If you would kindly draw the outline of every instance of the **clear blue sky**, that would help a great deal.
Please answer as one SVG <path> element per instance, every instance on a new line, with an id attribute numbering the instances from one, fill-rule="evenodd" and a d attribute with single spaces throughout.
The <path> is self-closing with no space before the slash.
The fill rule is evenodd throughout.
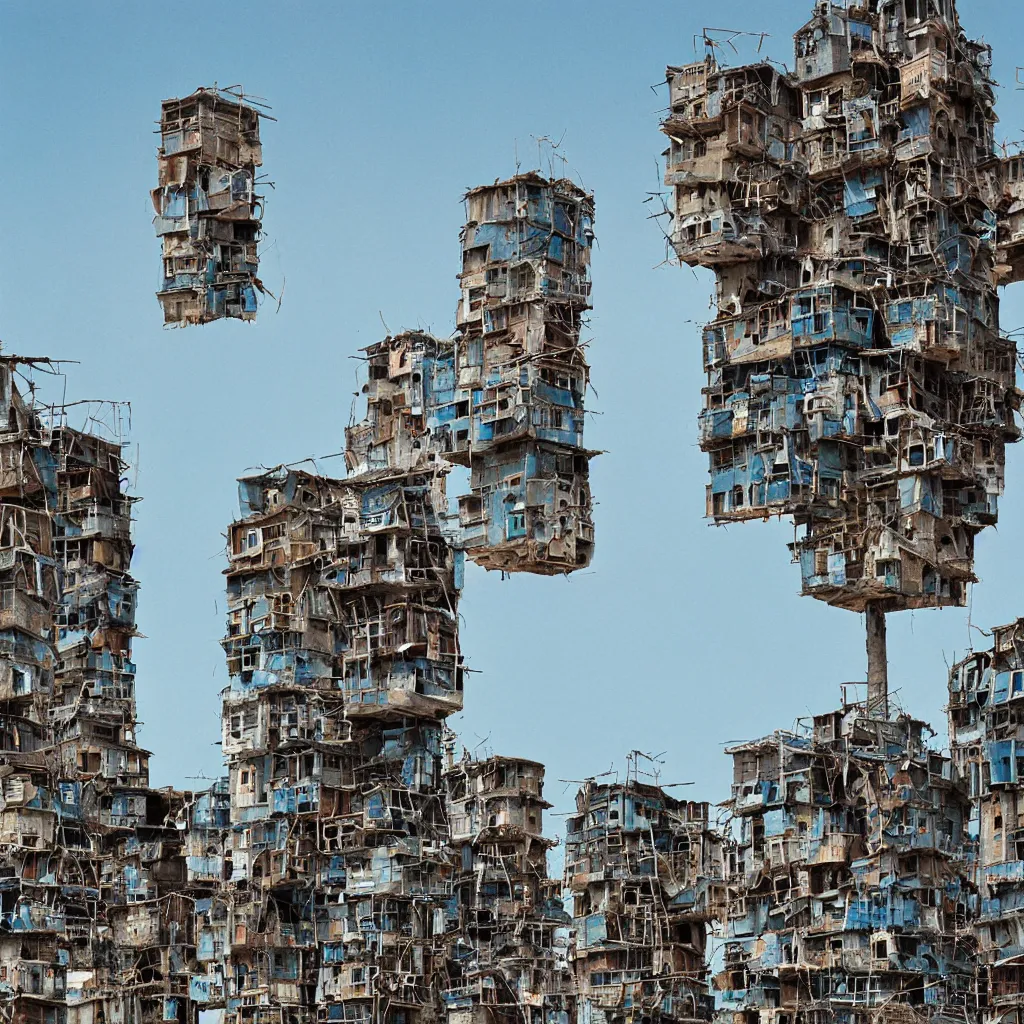
<path id="1" fill-rule="evenodd" d="M 0 4 L 0 195 L 0 333 L 5 351 L 80 359 L 69 375 L 69 397 L 130 398 L 139 453 L 135 573 L 141 582 L 138 699 L 155 784 L 189 785 L 189 776 L 219 773 L 218 695 L 227 678 L 218 641 L 223 629 L 223 532 L 236 510 L 234 478 L 247 469 L 339 451 L 357 385 L 354 353 L 392 329 L 421 326 L 443 334 L 453 330 L 463 190 L 513 172 L 516 144 L 524 168 L 535 163 L 532 136 L 562 137 L 571 166 L 596 193 L 598 250 L 594 253 L 593 383 L 587 443 L 608 452 L 593 464 L 598 549 L 592 569 L 564 580 L 467 572 L 462 643 L 470 666 L 466 713 L 453 723 L 470 746 L 543 760 L 549 767 L 549 794 L 564 811 L 571 795 L 559 782 L 621 766 L 627 750 L 666 751 L 664 780 L 697 782 L 687 793 L 718 801 L 727 796 L 731 770 L 721 744 L 791 725 L 795 717 L 836 705 L 840 682 L 864 677 L 861 618 L 798 596 L 798 570 L 788 562 L 786 522 L 713 529 L 703 519 L 705 459 L 694 444 L 702 378 L 698 324 L 710 317 L 711 275 L 663 265 L 664 243 L 642 200 L 658 187 L 659 117 L 664 66 L 693 59 L 693 35 L 706 23 L 771 32 L 764 52 L 787 61 L 793 32 L 809 17 L 809 2 L 621 3 L 219 3 L 7 3 Z M 262 277 L 284 302 L 264 305 L 256 326 L 232 322 L 165 332 L 155 297 L 161 262 L 150 224 L 159 102 L 217 80 L 268 98 L 278 122 L 264 125 L 265 171 L 277 186 L 268 196 Z M 890 678 L 908 707 L 942 728 L 946 664 L 969 643 L 966 610 L 890 616 Z M 1024 534 L 1024 451 L 1011 450 L 1000 527 L 980 537 L 972 621 L 985 627 L 1024 614 L 1019 578 Z M 1012 3 L 964 3 L 967 32 L 994 40 L 1003 137 L 1022 137 L 1024 94 L 1013 89 L 1024 17 Z M 1024 326 L 1023 285 L 1004 294 L 1004 327 Z"/>

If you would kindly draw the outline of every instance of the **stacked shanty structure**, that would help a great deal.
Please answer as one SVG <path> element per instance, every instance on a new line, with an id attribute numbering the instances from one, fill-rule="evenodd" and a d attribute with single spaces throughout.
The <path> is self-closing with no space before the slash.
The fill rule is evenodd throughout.
<path id="1" fill-rule="evenodd" d="M 166 99 L 161 106 L 158 186 L 152 192 L 155 231 L 162 244 L 162 283 L 157 295 L 163 309 L 165 323 L 177 326 L 205 323 L 227 317 L 254 321 L 257 308 L 257 293 L 264 291 L 258 276 L 258 243 L 261 237 L 262 197 L 256 193 L 257 169 L 263 164 L 258 120 L 265 115 L 245 100 L 241 92 L 212 88 L 201 88 L 183 99 Z"/>
<path id="2" fill-rule="evenodd" d="M 442 763 L 445 718 L 461 708 L 464 672 L 457 634 L 464 546 L 481 562 L 542 572 L 567 571 L 589 562 L 592 533 L 582 418 L 587 369 L 578 336 L 586 306 L 593 200 L 574 186 L 526 175 L 488 192 L 491 204 L 470 194 L 471 215 L 486 220 L 467 260 L 491 285 L 482 299 L 466 275 L 463 333 L 454 340 L 408 331 L 367 348 L 366 418 L 346 430 L 346 477 L 336 479 L 285 466 L 240 480 L 241 518 L 230 527 L 226 651 L 231 684 L 224 694 L 223 746 L 230 777 L 203 794 L 176 794 L 177 821 L 185 836 L 186 892 L 195 902 L 188 991 L 179 1008 L 184 1022 L 207 1009 L 232 1024 L 318 1020 L 413 1024 L 443 1013 L 455 1024 L 500 1017 L 519 1022 L 528 1006 L 530 1024 L 570 1024 L 576 1011 L 568 957 L 570 920 L 547 873 L 542 766 L 510 758 Z M 493 525 L 468 541 L 449 515 L 444 481 L 454 461 L 469 465 L 478 497 L 496 489 L 479 483 L 487 457 L 503 481 L 479 522 Z"/>
<path id="3" fill-rule="evenodd" d="M 171 936 L 175 915 L 187 924 L 192 914 L 174 893 L 184 877 L 180 838 L 171 816 L 176 795 L 149 789 L 148 753 L 138 745 L 132 653 L 137 585 L 131 575 L 130 497 L 126 496 L 122 442 L 70 428 L 64 407 L 46 407 L 20 392 L 16 381 L 26 364 L 51 368 L 48 360 L 0 359 L 0 621 L 0 934 L 0 998 L 0 1012 L 6 1020 L 58 1024 L 70 1022 L 165 1020 L 174 998 L 174 954 L 187 942 L 187 927 Z"/>
<path id="4" fill-rule="evenodd" d="M 240 481 L 242 516 L 230 531 L 228 664 L 232 683 L 224 695 L 224 751 L 229 760 L 231 828 L 224 856 L 230 937 L 225 953 L 226 1018 L 236 1024 L 279 1015 L 304 1020 L 418 1020 L 432 999 L 431 976 L 447 930 L 451 888 L 441 767 L 443 721 L 462 704 L 463 667 L 458 642 L 456 566 L 459 557 L 444 538 L 435 498 L 443 489 L 443 474 L 404 445 L 404 430 L 424 414 L 410 391 L 399 394 L 420 340 L 412 334 L 374 347 L 368 359 L 373 391 L 364 448 L 348 454 L 362 471 L 340 480 L 281 467 Z M 389 450 L 376 469 L 365 468 L 367 453 Z"/>
<path id="5" fill-rule="evenodd" d="M 709 826 L 709 804 L 676 800 L 659 787 L 630 779 L 623 783 L 586 783 L 576 796 L 577 814 L 568 818 L 564 884 L 573 893 L 575 933 L 574 964 L 579 995 L 581 1024 L 620 1024 L 635 1020 L 706 1021 L 713 1017 L 714 1002 L 708 987 L 707 941 L 709 923 L 723 915 L 723 837 Z"/>
<path id="6" fill-rule="evenodd" d="M 80 849 L 90 855 L 92 838 L 83 821 L 81 780 L 61 777 L 54 757 L 51 718 L 57 660 L 54 630 L 61 599 L 61 581 L 54 550 L 51 511 L 58 501 L 48 436 L 31 398 L 23 399 L 15 382 L 20 362 L 6 357 L 0 364 L 0 503 L 0 722 L 2 749 L 0 792 L 0 927 L 7 935 L 0 935 L 0 1009 L 8 1019 L 61 1018 L 72 952 L 67 931 L 68 910 L 86 913 L 98 898 L 98 878 L 79 879 L 79 898 L 65 896 L 64 885 L 71 881 L 61 869 L 69 846 L 72 858 Z M 86 957 L 95 934 L 90 920 L 80 934 Z"/>
<path id="7" fill-rule="evenodd" d="M 925 723 L 895 712 L 885 719 L 862 703 L 847 703 L 838 711 L 815 717 L 806 729 L 777 733 L 727 749 L 735 761 L 731 809 L 738 826 L 729 859 L 724 968 L 715 978 L 725 1017 L 739 1024 L 755 1019 L 783 1021 L 971 1019 L 976 1008 L 973 945 L 966 928 L 976 906 L 969 870 L 972 849 L 967 830 L 970 805 L 950 758 L 928 749 Z"/>
<path id="8" fill-rule="evenodd" d="M 711 462 L 706 512 L 720 523 L 779 514 L 793 516 L 803 593 L 867 615 L 867 700 L 815 718 L 807 731 L 783 732 L 731 748 L 735 769 L 724 970 L 716 978 L 724 1014 L 740 1024 L 976 1019 L 986 999 L 975 951 L 978 906 L 970 791 L 956 761 L 926 749 L 923 724 L 899 712 L 888 699 L 884 615 L 893 610 L 965 604 L 974 573 L 974 537 L 997 519 L 1007 443 L 1018 440 L 1015 345 L 999 331 L 997 284 L 1021 279 L 1019 160 L 996 158 L 990 48 L 967 39 L 950 0 L 869 0 L 852 6 L 821 2 L 795 38 L 795 71 L 783 75 L 769 62 L 723 69 L 713 59 L 669 69 L 667 182 L 673 188 L 671 243 L 680 261 L 715 271 L 717 313 L 704 332 L 705 389 L 699 436 Z M 989 932 L 992 961 L 1006 943 Z"/>
<path id="9" fill-rule="evenodd" d="M 51 717 L 64 773 L 82 772 L 106 789 L 98 809 L 109 812 L 109 824 L 127 828 L 145 819 L 145 790 L 148 785 L 148 752 L 138 746 L 135 731 L 135 668 L 131 655 L 138 585 L 129 573 L 133 547 L 130 532 L 132 499 L 122 491 L 124 464 L 120 443 L 60 426 L 53 431 L 50 453 L 54 461 L 46 468 L 56 482 L 56 501 L 52 514 L 55 558 L 61 570 L 62 596 L 56 619 L 57 668 Z"/>
<path id="10" fill-rule="evenodd" d="M 1010 629 L 996 633 L 1004 653 L 974 655 L 952 673 L 951 759 L 926 749 L 923 724 L 899 712 L 887 699 L 885 612 L 967 602 L 977 532 L 996 521 L 1008 442 L 1018 440 L 1015 345 L 999 331 L 997 285 L 1023 279 L 1020 155 L 996 155 L 990 48 L 967 39 L 949 0 L 871 1 L 850 6 L 823 2 L 795 37 L 795 71 L 785 75 L 768 63 L 723 69 L 712 59 L 669 70 L 667 182 L 673 188 L 671 243 L 680 261 L 715 270 L 717 315 L 704 334 L 705 389 L 699 430 L 712 467 L 706 510 L 719 523 L 786 513 L 794 518 L 804 593 L 868 615 L 868 699 L 813 719 L 812 726 L 733 747 L 735 847 L 731 852 L 724 969 L 716 979 L 725 1015 L 737 1022 L 916 1019 L 1017 1020 L 1013 850 L 1004 844 L 1013 816 L 1014 749 Z M 972 835 L 972 812 L 981 818 L 980 855 Z"/>
<path id="11" fill-rule="evenodd" d="M 1006 443 L 1017 440 L 1014 344 L 999 334 L 997 280 L 998 213 L 1004 208 L 1001 163 L 995 158 L 991 47 L 966 39 L 949 0 L 869 1 L 858 5 L 817 4 L 813 19 L 796 34 L 795 72 L 785 76 L 768 63 L 724 69 L 711 60 L 668 70 L 671 109 L 662 126 L 669 139 L 666 181 L 673 188 L 671 245 L 682 262 L 715 270 L 718 313 L 703 335 L 707 380 L 699 433 L 712 465 L 706 511 L 718 522 L 791 514 L 801 534 L 792 547 L 807 594 L 858 611 L 964 604 L 973 573 L 974 537 L 997 518 Z"/>
<path id="12" fill-rule="evenodd" d="M 1019 144 L 1005 151 L 1000 162 L 1000 174 L 1002 193 L 997 226 L 997 262 L 995 271 L 1000 284 L 1011 284 L 1024 280 L 1024 152 Z"/>
<path id="13" fill-rule="evenodd" d="M 13 388 L 14 361 L 0 362 L 0 661 L 0 1015 L 11 1024 L 646 1024 L 652 1020 L 756 1024 L 909 1024 L 926 1020 L 1021 1024 L 1023 842 L 1017 814 L 1017 697 L 1024 693 L 1024 624 L 996 630 L 994 651 L 972 655 L 951 674 L 951 758 L 928 749 L 925 726 L 888 701 L 884 640 L 887 611 L 965 603 L 976 533 L 996 520 L 1007 442 L 1017 440 L 1014 345 L 999 334 L 997 284 L 1024 279 L 1024 171 L 1019 154 L 996 159 L 989 49 L 963 34 L 951 0 L 870 0 L 850 7 L 821 2 L 797 37 L 794 73 L 763 63 L 728 70 L 711 59 L 668 70 L 672 244 L 679 260 L 716 271 L 718 312 L 706 331 L 701 442 L 712 458 L 707 512 L 719 522 L 791 514 L 805 593 L 868 615 L 869 694 L 800 728 L 733 747 L 732 834 L 719 834 L 705 805 L 638 781 L 584 783 L 568 825 L 564 885 L 574 897 L 571 917 L 547 871 L 542 764 L 512 757 L 456 758 L 446 719 L 462 707 L 464 675 L 457 617 L 465 553 L 482 567 L 553 575 L 588 566 L 593 552 L 589 459 L 583 435 L 593 198 L 570 182 L 528 173 L 468 192 L 456 336 L 404 332 L 365 349 L 367 415 L 346 431 L 346 477 L 282 465 L 239 480 L 241 516 L 229 529 L 227 664 L 221 740 L 229 774 L 204 792 L 152 791 L 135 726 L 130 518 L 119 446 L 47 418 Z M 255 191 L 261 114 L 239 94 L 206 89 L 163 105 L 156 227 L 164 247 L 163 316 L 172 325 L 255 316 L 261 206 Z M 470 490 L 450 517 L 444 483 L 453 464 L 469 468 Z M 716 1001 L 709 987 L 709 936 L 718 928 L 725 940 Z"/>
<path id="14" fill-rule="evenodd" d="M 456 319 L 459 331 L 451 353 L 452 367 L 438 383 L 429 421 L 438 450 L 449 461 L 470 467 L 470 494 L 459 497 L 461 543 L 472 560 L 489 569 L 550 574 L 569 572 L 590 564 L 594 538 L 589 473 L 590 452 L 583 447 L 584 402 L 589 373 L 580 334 L 590 302 L 589 264 L 593 233 L 594 198 L 568 180 L 549 180 L 530 173 L 470 191 L 466 196 L 467 222 L 462 233 L 461 299 Z"/>
<path id="15" fill-rule="evenodd" d="M 346 430 L 346 478 L 280 466 L 239 480 L 241 516 L 229 531 L 227 659 L 231 683 L 223 696 L 223 747 L 230 775 L 204 793 L 168 793 L 166 820 L 178 830 L 176 895 L 192 903 L 187 923 L 170 903 L 157 930 L 183 939 L 167 977 L 166 1014 L 189 1024 L 204 1010 L 231 1024 L 291 1024 L 310 1019 L 408 1024 L 444 1013 L 453 1023 L 502 1016 L 518 1022 L 529 1005 L 531 1024 L 568 1024 L 575 1015 L 574 987 L 567 957 L 571 919 L 558 898 L 559 884 L 548 878 L 541 825 L 543 770 L 532 762 L 507 758 L 442 764 L 445 717 L 461 708 L 463 681 L 457 610 L 465 549 L 483 565 L 545 573 L 566 572 L 589 563 L 593 540 L 587 452 L 582 448 L 583 402 L 588 370 L 579 337 L 588 296 L 593 199 L 570 183 L 527 175 L 471 194 L 460 333 L 454 340 L 408 331 L 367 348 L 366 418 Z M 205 151 L 180 160 L 174 134 L 194 111 L 223 111 L 220 97 L 202 91 L 164 115 L 172 142 L 162 150 L 160 204 L 205 191 Z M 445 478 L 456 462 L 469 466 L 473 494 L 459 503 L 461 524 L 448 515 Z M 238 110 L 239 154 L 258 167 L 258 119 Z M 193 238 L 211 238 L 227 215 L 200 199 Z M 170 319 L 198 322 L 226 314 L 197 300 L 199 312 L 165 305 Z M 159 227 L 182 243 L 181 224 L 164 218 Z M 222 116 L 208 123 L 210 140 L 228 131 Z M 176 293 L 197 283 L 183 278 L 165 292 Z M 472 513 L 473 496 L 488 506 Z"/>
<path id="16" fill-rule="evenodd" d="M 954 666 L 949 676 L 949 730 L 954 760 L 971 798 L 971 833 L 977 840 L 974 880 L 979 892 L 979 911 L 972 923 L 978 950 L 978 983 L 984 1024 L 1010 1024 L 1024 1017 L 1024 796 L 1024 618 L 993 630 L 991 648 L 973 652 Z"/>
<path id="17" fill-rule="evenodd" d="M 487 1024 L 503 1021 L 513 1024 L 574 1024 L 576 1017 L 575 986 L 568 959 L 571 919 L 560 898 L 561 884 L 548 876 L 547 852 L 554 843 L 543 836 L 543 811 L 551 806 L 543 798 L 544 766 L 534 761 L 498 756 L 482 760 L 464 759 L 446 771 L 446 796 L 458 921 L 449 949 L 441 995 L 450 1024 Z"/>

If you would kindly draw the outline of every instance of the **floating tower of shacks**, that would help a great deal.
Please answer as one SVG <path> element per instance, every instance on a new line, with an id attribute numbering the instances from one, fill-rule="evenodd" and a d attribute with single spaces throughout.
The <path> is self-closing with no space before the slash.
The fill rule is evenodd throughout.
<path id="1" fill-rule="evenodd" d="M 470 493 L 459 498 L 460 542 L 472 560 L 489 569 L 550 574 L 570 572 L 590 564 L 594 541 L 588 461 L 595 453 L 583 448 L 584 401 L 590 373 L 580 335 L 586 311 L 591 307 L 589 270 L 594 210 L 593 197 L 568 180 L 549 180 L 531 172 L 466 194 L 467 221 L 462 233 L 461 298 L 456 319 L 459 331 L 452 352 L 454 374 L 446 393 L 440 388 L 430 419 L 436 443 L 446 459 L 470 468 Z"/>
<path id="2" fill-rule="evenodd" d="M 817 5 L 813 19 L 796 34 L 795 71 L 785 76 L 768 63 L 721 69 L 713 59 L 668 70 L 671 110 L 662 127 L 670 139 L 666 179 L 673 189 L 671 244 L 681 261 L 716 271 L 717 315 L 704 331 L 705 390 L 699 438 L 711 461 L 707 513 L 720 523 L 778 514 L 792 516 L 799 535 L 791 549 L 801 568 L 804 593 L 867 615 L 871 700 L 885 700 L 885 612 L 966 603 L 967 585 L 974 580 L 974 538 L 981 529 L 996 522 L 1007 442 L 1017 440 L 1014 343 L 999 334 L 997 283 L 1016 273 L 997 262 L 998 215 L 1003 206 L 1003 165 L 995 158 L 991 47 L 965 39 L 950 0 L 915 0 L 894 4 L 873 1 L 857 6 Z"/>
<path id="3" fill-rule="evenodd" d="M 231 91 L 214 88 L 200 88 L 184 99 L 166 99 L 161 106 L 158 186 L 152 192 L 155 231 L 162 243 L 162 284 L 157 293 L 167 324 L 178 326 L 206 323 L 223 318 L 256 319 L 257 295 L 264 290 L 258 276 L 258 244 L 261 238 L 262 198 L 257 192 L 256 176 L 263 161 L 258 119 L 267 115 L 246 102 L 239 90 Z"/>

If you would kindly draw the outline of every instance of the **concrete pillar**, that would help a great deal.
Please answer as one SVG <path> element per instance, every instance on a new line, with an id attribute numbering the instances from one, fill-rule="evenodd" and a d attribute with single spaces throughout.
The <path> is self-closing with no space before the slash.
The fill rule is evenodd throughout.
<path id="1" fill-rule="evenodd" d="M 867 684 L 869 713 L 884 717 L 888 717 L 888 687 L 885 613 L 878 603 L 869 603 L 865 608 L 866 622 L 866 644 L 868 665 Z"/>

